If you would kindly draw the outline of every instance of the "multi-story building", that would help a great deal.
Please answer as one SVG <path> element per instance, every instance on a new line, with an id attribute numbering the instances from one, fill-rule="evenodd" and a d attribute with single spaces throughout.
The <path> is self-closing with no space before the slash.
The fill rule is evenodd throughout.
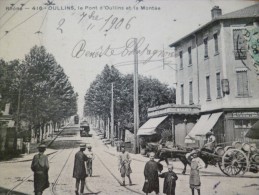
<path id="1" fill-rule="evenodd" d="M 255 60 L 252 58 L 258 55 L 258 45 L 253 46 L 257 51 L 251 57 L 251 48 L 248 47 L 250 39 L 254 39 L 257 35 L 252 33 L 259 30 L 259 4 L 254 5 L 222 16 L 220 7 L 216 6 L 211 10 L 212 20 L 179 40 L 171 44 L 170 47 L 174 47 L 178 66 L 176 74 L 177 79 L 176 100 L 176 104 L 198 105 L 202 106 L 200 112 L 201 116 L 199 120 L 189 133 L 186 140 L 188 143 L 188 137 L 192 141 L 202 136 L 207 132 L 212 130 L 216 135 L 218 142 L 231 142 L 235 140 L 246 141 L 252 141 L 245 138 L 245 134 L 249 129 L 259 118 L 259 73 L 256 68 Z"/>
<path id="2" fill-rule="evenodd" d="M 192 143 L 199 143 L 205 138 L 205 134 L 209 131 L 214 131 L 218 143 L 226 143 L 234 141 L 255 141 L 245 137 L 245 134 L 254 123 L 259 120 L 259 70 L 256 59 L 258 59 L 258 43 L 259 37 L 255 32 L 259 29 L 258 25 L 259 19 L 259 4 L 254 5 L 231 13 L 222 15 L 221 9 L 216 5 L 211 11 L 212 20 L 204 25 L 173 43 L 169 46 L 174 48 L 177 65 L 176 77 L 177 81 L 176 94 L 176 105 L 165 105 L 149 109 L 150 123 L 156 119 L 165 116 L 170 116 L 173 122 L 171 127 L 177 144 Z M 251 44 L 251 40 L 257 39 L 257 46 Z"/>

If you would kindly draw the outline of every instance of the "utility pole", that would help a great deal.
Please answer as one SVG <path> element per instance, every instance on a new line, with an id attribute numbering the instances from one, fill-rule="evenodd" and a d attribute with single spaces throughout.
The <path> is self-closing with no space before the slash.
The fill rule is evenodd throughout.
<path id="1" fill-rule="evenodd" d="M 111 138 L 112 144 L 113 146 L 114 140 L 114 94 L 113 92 L 114 84 L 112 81 L 111 90 L 112 94 L 111 92 L 112 96 L 111 94 Z"/>
<path id="2" fill-rule="evenodd" d="M 134 42 L 134 153 L 138 153 L 137 149 L 139 148 L 138 145 L 138 140 L 137 133 L 139 126 L 139 111 L 138 94 L 138 53 L 137 40 L 135 37 Z"/>

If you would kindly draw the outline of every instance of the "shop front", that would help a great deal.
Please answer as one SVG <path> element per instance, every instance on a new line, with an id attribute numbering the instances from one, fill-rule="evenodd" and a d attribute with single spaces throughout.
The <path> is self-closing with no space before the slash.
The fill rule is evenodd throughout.
<path id="1" fill-rule="evenodd" d="M 245 136 L 246 134 L 251 128 L 259 119 L 259 111 L 234 111 L 230 112 L 226 112 L 225 117 L 226 124 L 225 125 L 226 142 L 237 141 L 251 143 L 255 143 L 258 147 L 259 145 L 259 140 L 257 139 L 248 138 Z"/>

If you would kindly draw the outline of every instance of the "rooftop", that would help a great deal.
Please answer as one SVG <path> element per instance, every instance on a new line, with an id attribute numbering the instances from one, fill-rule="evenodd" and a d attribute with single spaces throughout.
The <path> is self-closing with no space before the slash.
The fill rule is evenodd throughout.
<path id="1" fill-rule="evenodd" d="M 199 28 L 193 31 L 175 42 L 169 45 L 171 47 L 172 47 L 176 46 L 179 42 L 196 33 L 208 26 L 218 21 L 223 20 L 233 19 L 248 18 L 259 18 L 259 3 L 253 5 L 236 11 L 232 12 L 219 16 L 205 24 Z"/>

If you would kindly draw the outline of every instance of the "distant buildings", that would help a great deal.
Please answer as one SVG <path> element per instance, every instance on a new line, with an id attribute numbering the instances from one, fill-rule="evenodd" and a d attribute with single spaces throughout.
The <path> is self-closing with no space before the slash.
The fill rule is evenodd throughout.
<path id="1" fill-rule="evenodd" d="M 151 121 L 153 117 L 169 116 L 174 122 L 171 128 L 177 144 L 204 144 L 198 141 L 202 141 L 209 130 L 215 133 L 218 143 L 228 143 L 236 140 L 258 142 L 258 141 L 245 138 L 245 134 L 254 123 L 259 120 L 259 74 L 254 65 L 257 54 L 251 50 L 251 36 L 254 40 L 253 32 L 259 29 L 259 4 L 254 5 L 231 13 L 222 15 L 221 9 L 216 5 L 211 11 L 212 20 L 199 28 L 173 43 L 169 46 L 175 48 L 175 56 L 177 64 L 176 79 L 177 77 L 176 98 L 176 105 L 165 105 L 149 109 L 149 115 Z M 199 118 L 196 123 L 195 118 Z M 170 111 L 175 110 L 175 112 Z"/>

